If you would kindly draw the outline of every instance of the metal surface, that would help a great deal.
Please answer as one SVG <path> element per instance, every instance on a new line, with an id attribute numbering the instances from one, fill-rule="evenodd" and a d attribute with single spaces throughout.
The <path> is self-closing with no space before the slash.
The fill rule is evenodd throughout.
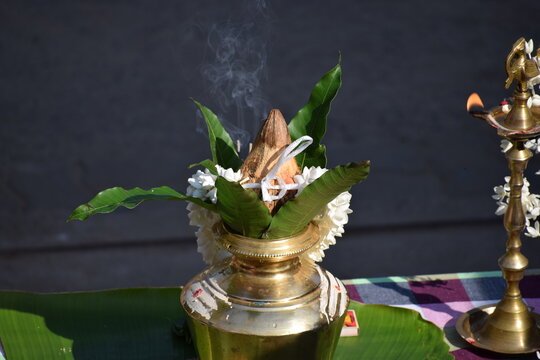
<path id="1" fill-rule="evenodd" d="M 527 101 L 530 96 L 528 85 L 528 81 L 540 74 L 538 69 L 535 63 L 532 59 L 528 59 L 525 50 L 525 38 L 520 38 L 515 44 L 507 57 L 506 66 L 507 77 L 505 87 L 508 88 L 515 79 L 516 87 L 514 93 L 514 103 L 509 113 L 503 120 L 503 124 L 510 129 L 521 130 L 526 130 L 531 129 L 538 124 L 539 119 L 535 118 L 527 106 Z"/>
<path id="2" fill-rule="evenodd" d="M 456 323 L 456 327 L 463 338 L 476 347 L 501 353 L 510 354 L 518 354 L 535 352 L 539 348 L 534 346 L 534 338 L 529 343 L 533 345 L 526 349 L 520 348 L 514 352 L 508 350 L 515 344 L 520 344 L 522 340 L 521 336 L 512 337 L 515 333 L 504 334 L 502 331 L 497 337 L 482 337 L 478 338 L 477 334 L 485 325 L 487 321 L 493 313 L 495 309 L 495 305 L 488 305 L 475 308 L 461 316 Z M 536 323 L 540 323 L 540 315 L 535 313 L 531 313 L 532 317 Z M 492 341 L 494 338 L 495 342 Z"/>
<path id="3" fill-rule="evenodd" d="M 522 300 L 519 283 L 529 262 L 521 252 L 521 233 L 525 226 L 525 218 L 521 198 L 523 183 L 523 174 L 533 153 L 524 146 L 526 140 L 539 136 L 538 119 L 526 104 L 530 96 L 526 81 L 538 74 L 538 69 L 534 70 L 526 56 L 524 46 L 525 41 L 522 37 L 514 45 L 506 60 L 506 69 L 508 76 L 506 88 L 516 79 L 517 84 L 514 94 L 514 104 L 506 117 L 498 108 L 476 116 L 483 117 L 498 129 L 499 134 L 512 142 L 512 148 L 505 154 L 511 171 L 509 204 L 504 219 L 504 225 L 507 232 L 506 252 L 498 261 L 507 285 L 503 298 L 496 306 L 491 305 L 474 309 L 460 317 L 456 325 L 457 332 L 472 345 L 499 353 L 512 354 L 530 353 L 540 348 L 540 330 L 539 315 L 532 313 Z"/>
<path id="4" fill-rule="evenodd" d="M 298 235 L 288 238 L 271 240 L 248 238 L 227 232 L 222 226 L 219 230 L 223 246 L 231 252 L 233 256 L 199 274 L 184 287 L 181 297 L 181 303 L 188 315 L 188 327 L 201 359 L 331 359 L 337 343 L 349 300 L 345 288 L 341 282 L 307 258 L 303 253 L 319 241 L 318 227 L 311 225 Z"/>

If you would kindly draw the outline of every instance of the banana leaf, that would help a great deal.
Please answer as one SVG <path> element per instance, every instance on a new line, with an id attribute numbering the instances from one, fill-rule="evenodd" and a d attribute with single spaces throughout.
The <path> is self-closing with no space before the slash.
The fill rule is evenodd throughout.
<path id="1" fill-rule="evenodd" d="M 8 360 L 60 359 L 141 360 L 193 359 L 197 357 L 192 345 L 176 330 L 185 317 L 180 302 L 180 287 L 168 288 L 139 288 L 86 292 L 51 294 L 41 294 L 13 291 L 0 291 L 0 338 Z M 356 310 L 360 328 L 360 336 L 340 339 L 334 359 L 372 360 L 376 359 L 393 360 L 452 359 L 448 345 L 444 342 L 442 331 L 431 323 L 422 319 L 416 311 L 380 305 L 365 305 L 352 301 L 350 307 Z"/>

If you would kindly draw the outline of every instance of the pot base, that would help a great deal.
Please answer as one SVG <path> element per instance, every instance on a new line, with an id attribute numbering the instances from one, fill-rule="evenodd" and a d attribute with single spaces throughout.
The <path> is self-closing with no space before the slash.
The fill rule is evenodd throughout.
<path id="1" fill-rule="evenodd" d="M 331 360 L 339 339 L 339 335 L 345 317 L 345 314 L 331 323 L 314 330 L 300 333 L 278 336 L 261 336 L 228 332 L 219 329 L 189 317 L 187 321 L 190 333 L 197 350 L 200 359 L 223 360 L 243 359 L 258 360 L 293 359 L 310 359 Z"/>

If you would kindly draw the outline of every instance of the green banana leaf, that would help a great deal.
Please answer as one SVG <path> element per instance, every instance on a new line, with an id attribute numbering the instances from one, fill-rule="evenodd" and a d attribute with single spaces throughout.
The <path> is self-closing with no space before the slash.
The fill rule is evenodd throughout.
<path id="1" fill-rule="evenodd" d="M 302 153 L 296 157 L 299 168 L 315 166 L 326 167 L 326 151 L 325 146 L 320 143 L 325 134 L 327 117 L 329 113 L 331 104 L 341 86 L 341 56 L 337 65 L 322 77 L 320 81 L 314 86 L 307 104 L 293 117 L 288 126 L 291 137 L 293 141 L 305 135 L 310 135 L 313 139 L 313 143 Z"/>
<path id="2" fill-rule="evenodd" d="M 185 315 L 180 304 L 180 287 L 168 288 L 140 288 L 57 294 L 40 294 L 12 291 L 0 291 L 0 337 L 8 360 L 74 360 L 89 359 L 112 360 L 183 360 L 196 358 L 194 349 L 174 328 L 183 323 Z M 376 359 L 393 360 L 424 360 L 431 359 L 444 360 L 454 358 L 448 353 L 449 348 L 443 339 L 443 332 L 431 323 L 422 319 L 416 311 L 379 305 L 365 305 L 352 301 L 350 307 L 355 309 L 359 322 L 359 336 L 340 339 L 334 359 L 339 360 L 372 360 Z"/>
<path id="3" fill-rule="evenodd" d="M 201 200 L 200 199 L 187 196 L 167 186 L 145 190 L 137 187 L 129 190 L 119 187 L 110 188 L 100 192 L 92 199 L 88 203 L 78 206 L 72 213 L 67 221 L 76 220 L 86 220 L 91 216 L 100 213 L 109 213 L 115 210 L 121 205 L 131 210 L 144 201 L 155 200 L 185 200 L 189 201 L 213 211 L 217 211 L 215 205 Z"/>
<path id="4" fill-rule="evenodd" d="M 357 163 L 355 162 L 344 165 L 338 166 L 328 171 L 309 185 L 305 187 L 299 196 L 286 202 L 273 217 L 267 233 L 268 238 L 278 238 L 291 236 L 299 232 L 316 216 L 322 212 L 327 204 L 340 194 L 350 189 L 352 185 L 360 182 L 368 176 L 371 164 L 367 161 Z"/>
<path id="5" fill-rule="evenodd" d="M 423 319 L 419 313 L 413 310 L 383 305 L 367 305 L 352 301 L 349 308 L 355 309 L 359 325 L 359 337 L 341 337 L 333 358 L 337 360 L 373 360 L 377 359 L 392 360 L 451 360 L 455 357 L 449 353 L 449 346 L 444 340 L 444 333 L 432 323 Z"/>
<path id="6" fill-rule="evenodd" d="M 234 231 L 245 236 L 256 238 L 260 238 L 263 233 L 268 227 L 272 219 L 268 209 L 254 191 L 244 189 L 241 185 L 235 182 L 229 182 L 224 178 L 219 176 L 216 180 L 217 195 L 217 210 L 223 221 Z"/>
<path id="7" fill-rule="evenodd" d="M 193 100 L 200 110 L 205 120 L 207 126 L 211 151 L 213 158 L 213 162 L 216 163 L 225 168 L 233 168 L 235 171 L 239 169 L 242 163 L 230 136 L 216 115 L 211 110 L 195 100 Z"/>

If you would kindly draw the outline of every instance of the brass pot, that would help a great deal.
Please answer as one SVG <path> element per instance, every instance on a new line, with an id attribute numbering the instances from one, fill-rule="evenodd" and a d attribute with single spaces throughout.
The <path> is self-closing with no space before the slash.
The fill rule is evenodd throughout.
<path id="1" fill-rule="evenodd" d="M 232 359 L 331 359 L 339 338 L 349 300 L 344 285 L 329 272 L 321 268 L 306 256 L 306 252 L 319 242 L 319 231 L 315 225 L 311 224 L 300 233 L 289 238 L 273 239 L 254 239 L 230 233 L 221 225 L 220 242 L 233 256 L 209 268 L 191 280 L 184 288 L 181 295 L 181 303 L 186 313 L 190 333 L 201 360 Z"/>

